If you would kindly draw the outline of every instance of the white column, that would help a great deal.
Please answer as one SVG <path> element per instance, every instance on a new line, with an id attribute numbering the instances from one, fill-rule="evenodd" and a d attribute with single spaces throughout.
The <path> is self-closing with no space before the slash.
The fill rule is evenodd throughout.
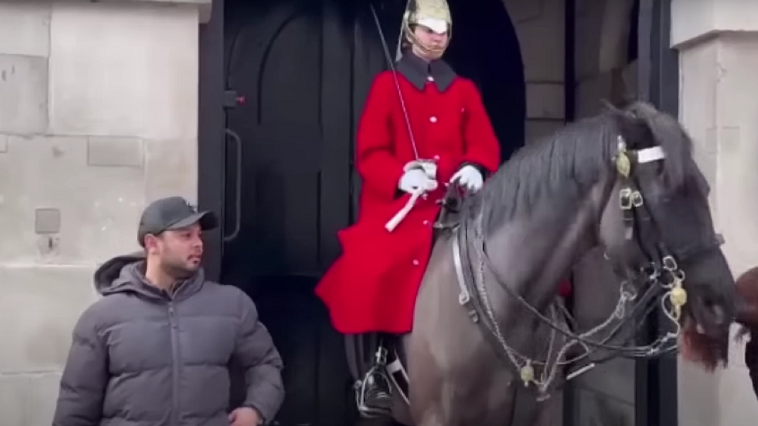
<path id="1" fill-rule="evenodd" d="M 697 161 L 712 186 L 711 203 L 717 230 L 725 235 L 726 242 L 724 250 L 735 277 L 750 267 L 758 265 L 758 134 L 758 2 L 738 0 L 672 0 L 671 43 L 680 53 L 680 119 L 694 139 Z M 758 408 L 744 363 L 744 345 L 732 344 L 730 369 L 712 374 L 705 373 L 685 361 L 679 363 L 679 410 L 680 426 L 744 426 L 758 423 Z"/>

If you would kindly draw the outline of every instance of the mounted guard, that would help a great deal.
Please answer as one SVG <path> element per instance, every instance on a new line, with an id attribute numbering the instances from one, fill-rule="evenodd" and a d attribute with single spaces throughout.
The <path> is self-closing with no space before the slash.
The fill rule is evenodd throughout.
<path id="1" fill-rule="evenodd" d="M 390 415 L 392 401 L 391 388 L 386 370 L 387 340 L 411 331 L 416 297 L 431 252 L 434 228 L 448 185 L 454 184 L 470 194 L 479 191 L 490 174 L 497 170 L 500 162 L 500 148 L 478 90 L 472 81 L 460 76 L 441 58 L 449 44 L 452 26 L 450 11 L 445 0 L 410 0 L 404 13 L 396 63 L 392 61 L 382 35 L 390 68 L 375 77 L 357 130 L 356 167 L 362 178 L 359 216 L 355 224 L 338 234 L 344 253 L 327 272 L 316 288 L 316 293 L 329 309 L 333 326 L 350 339 L 374 343 L 371 352 L 376 353 L 373 368 L 359 373 L 362 377 L 357 387 L 359 411 L 366 417 Z"/>

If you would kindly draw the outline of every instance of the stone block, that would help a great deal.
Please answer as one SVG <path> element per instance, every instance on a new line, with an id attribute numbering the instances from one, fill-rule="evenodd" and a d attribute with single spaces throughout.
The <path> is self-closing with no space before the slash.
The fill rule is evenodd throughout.
<path id="1" fill-rule="evenodd" d="M 758 109 L 753 94 L 758 88 L 753 71 L 758 67 L 758 32 L 732 35 L 723 35 L 682 52 L 681 57 L 691 66 L 697 66 L 701 69 L 682 70 L 683 75 L 699 79 L 704 87 L 695 87 L 696 80 L 685 84 L 692 92 L 685 94 L 690 102 L 704 102 L 696 98 L 698 94 L 704 94 L 704 99 L 715 99 L 715 104 L 709 107 L 691 106 L 696 111 L 711 113 L 713 115 L 700 117 L 688 116 L 698 128 L 709 121 L 713 123 L 715 132 L 706 139 L 696 140 L 697 149 L 715 151 L 716 174 L 711 186 L 715 189 L 714 201 L 718 227 L 727 241 L 723 248 L 733 272 L 739 272 L 756 265 L 758 251 L 758 201 L 747 195 L 758 191 L 758 172 L 754 162 L 758 155 L 758 120 Z"/>
<path id="2" fill-rule="evenodd" d="M 30 138 L 10 137 L 7 154 L 0 155 L 0 196 L 3 201 L 0 208 L 0 261 L 24 263 L 88 264 L 112 255 L 130 252 L 136 248 L 136 231 L 139 216 L 144 206 L 144 173 L 141 169 L 120 167 L 87 167 L 87 144 L 85 138 L 62 137 L 36 137 Z M 60 232 L 55 235 L 38 235 L 35 231 L 35 210 L 41 208 L 60 209 Z"/>
<path id="3" fill-rule="evenodd" d="M 61 216 L 60 209 L 41 208 L 35 210 L 35 233 L 40 234 L 56 234 L 60 232 Z"/>
<path id="4" fill-rule="evenodd" d="M 29 378 L 29 394 L 30 410 L 28 414 L 29 426 L 46 425 L 52 424 L 60 386 L 60 381 L 61 375 L 58 373 L 35 374 Z"/>
<path id="5" fill-rule="evenodd" d="M 153 140 L 146 141 L 145 194 L 148 202 L 162 197 L 180 195 L 193 202 L 197 201 L 198 183 L 198 173 L 197 140 L 166 140 L 160 141 Z"/>
<path id="6" fill-rule="evenodd" d="M 197 138 L 198 80 L 198 32 L 197 9 L 190 7 L 168 7 L 147 3 L 80 3 L 56 2 L 53 6 L 51 25 L 50 124 L 52 133 L 63 135 L 122 136 L 158 139 L 193 139 Z"/>
<path id="7" fill-rule="evenodd" d="M 516 25 L 516 31 L 519 39 L 526 82 L 562 82 L 564 77 L 564 13 L 562 1 L 545 1 L 540 17 Z"/>
<path id="8" fill-rule="evenodd" d="M 718 387 L 718 398 L 717 403 L 719 408 L 720 422 L 715 424 L 729 426 L 754 425 L 758 416 L 758 404 L 756 404 L 756 396 L 753 390 L 748 370 L 744 367 L 730 367 L 722 372 L 720 376 L 720 384 Z"/>
<path id="9" fill-rule="evenodd" d="M 0 54 L 9 54 L 47 57 L 49 53 L 49 29 L 51 10 L 51 1 L 5 1 L 0 3 Z"/>
<path id="10" fill-rule="evenodd" d="M 150 2 L 156 4 L 170 6 L 187 6 L 196 7 L 198 11 L 198 17 L 199 23 L 206 23 L 210 20 L 212 9 L 212 0 L 99 0 L 102 2 L 119 2 L 123 3 L 130 2 L 134 3 L 139 2 Z"/>
<path id="11" fill-rule="evenodd" d="M 48 62 L 46 58 L 16 55 L 0 55 L 0 133 L 14 133 L 19 134 L 44 133 L 47 129 Z"/>
<path id="12" fill-rule="evenodd" d="M 0 374 L 0 425 L 25 426 L 30 425 L 29 420 L 29 414 L 31 407 L 29 395 L 30 379 L 28 375 L 6 375 Z M 2 346 L 6 346 L 9 343 L 4 341 Z"/>
<path id="13" fill-rule="evenodd" d="M 692 47 L 679 53 L 680 67 L 680 84 L 679 119 L 692 138 L 694 145 L 694 157 L 696 162 L 711 186 L 710 203 L 712 213 L 717 227 L 720 222 L 720 208 L 716 201 L 720 191 L 718 185 L 718 132 L 716 118 L 716 109 L 718 105 L 717 86 L 712 83 L 719 79 L 718 53 L 718 43 L 710 41 Z"/>
<path id="14" fill-rule="evenodd" d="M 13 374 L 51 372 L 58 372 L 63 368 L 69 350 L 72 330 L 82 311 L 96 299 L 96 295 L 93 284 L 94 267 L 54 266 L 10 266 L 6 264 L 0 264 L 0 287 L 2 294 L 0 301 L 0 334 L 2 341 L 0 348 L 0 374 Z"/>
<path id="15" fill-rule="evenodd" d="M 135 167 L 140 168 L 143 164 L 143 140 L 135 138 L 113 137 L 88 137 L 87 144 L 88 163 L 90 166 Z"/>
<path id="16" fill-rule="evenodd" d="M 527 113 L 527 119 L 550 119 L 565 120 L 565 110 L 564 106 L 565 102 L 565 89 L 563 84 L 547 84 L 529 83 L 526 85 Z"/>
<path id="17" fill-rule="evenodd" d="M 718 418 L 719 407 L 718 400 L 718 392 L 720 377 L 723 372 L 707 373 L 697 366 L 685 360 L 680 357 L 678 361 L 678 405 L 679 421 L 681 425 L 700 425 L 704 426 L 719 425 Z"/>

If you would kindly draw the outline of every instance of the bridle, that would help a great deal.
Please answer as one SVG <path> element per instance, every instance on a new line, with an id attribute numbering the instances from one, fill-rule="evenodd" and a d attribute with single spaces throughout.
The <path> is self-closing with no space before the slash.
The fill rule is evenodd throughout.
<path id="1" fill-rule="evenodd" d="M 630 151 L 622 137 L 618 136 L 617 152 L 613 159 L 617 174 L 619 207 L 623 215 L 625 240 L 636 245 L 645 258 L 640 266 L 626 269 L 635 272 L 625 277 L 620 286 L 620 296 L 613 313 L 602 323 L 587 332 L 576 333 L 559 324 L 558 316 L 563 314 L 564 324 L 572 317 L 562 304 L 555 302 L 549 306 L 549 317 L 528 302 L 499 276 L 487 252 L 486 243 L 482 229 L 482 210 L 471 223 L 464 219 L 453 227 L 453 258 L 459 289 L 459 304 L 466 308 L 472 321 L 480 325 L 499 354 L 516 368 L 524 385 L 534 384 L 539 392 L 538 399 L 545 399 L 560 367 L 587 359 L 587 365 L 566 376 L 570 380 L 598 365 L 615 358 L 652 358 L 677 350 L 677 339 L 681 333 L 680 319 L 683 307 L 687 302 L 687 293 L 684 288 L 685 272 L 678 266 L 682 261 L 719 248 L 724 240 L 717 235 L 701 244 L 671 251 L 663 241 L 661 229 L 644 200 L 635 170 L 638 166 L 663 160 L 665 155 L 661 146 Z M 521 354 L 508 344 L 497 322 L 485 286 L 485 268 L 493 275 L 497 283 L 526 310 L 551 329 L 547 359 L 538 361 Z M 651 343 L 644 346 L 609 343 L 629 321 L 645 319 L 658 305 L 671 323 L 673 331 L 664 331 Z M 569 350 L 578 344 L 584 349 L 582 354 L 571 359 L 563 360 Z M 606 350 L 612 353 L 600 359 L 591 359 L 590 355 L 598 350 Z M 566 341 L 551 359 L 558 334 Z M 535 376 L 535 365 L 541 365 L 540 379 Z M 598 340 L 590 339 L 607 330 L 607 334 Z"/>

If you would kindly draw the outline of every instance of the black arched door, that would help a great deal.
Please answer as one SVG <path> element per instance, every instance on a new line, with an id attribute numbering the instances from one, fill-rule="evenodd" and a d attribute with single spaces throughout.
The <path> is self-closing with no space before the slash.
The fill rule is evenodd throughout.
<path id="1" fill-rule="evenodd" d="M 229 143 L 227 155 L 226 222 L 231 225 L 240 217 L 239 235 L 225 244 L 222 271 L 223 282 L 238 286 L 251 295 L 284 360 L 283 377 L 287 394 L 276 421 L 280 425 L 347 426 L 355 416 L 342 337 L 331 328 L 326 311 L 313 293 L 313 288 L 321 273 L 338 254 L 337 231 L 349 223 L 351 193 L 350 178 L 354 85 L 352 81 L 355 43 L 352 1 L 304 0 L 225 0 L 226 85 L 244 99 L 244 103 L 227 114 L 227 127 L 239 135 L 241 150 Z M 236 209 L 237 190 L 241 203 L 238 217 Z M 241 184 L 236 186 L 238 170 Z"/>

